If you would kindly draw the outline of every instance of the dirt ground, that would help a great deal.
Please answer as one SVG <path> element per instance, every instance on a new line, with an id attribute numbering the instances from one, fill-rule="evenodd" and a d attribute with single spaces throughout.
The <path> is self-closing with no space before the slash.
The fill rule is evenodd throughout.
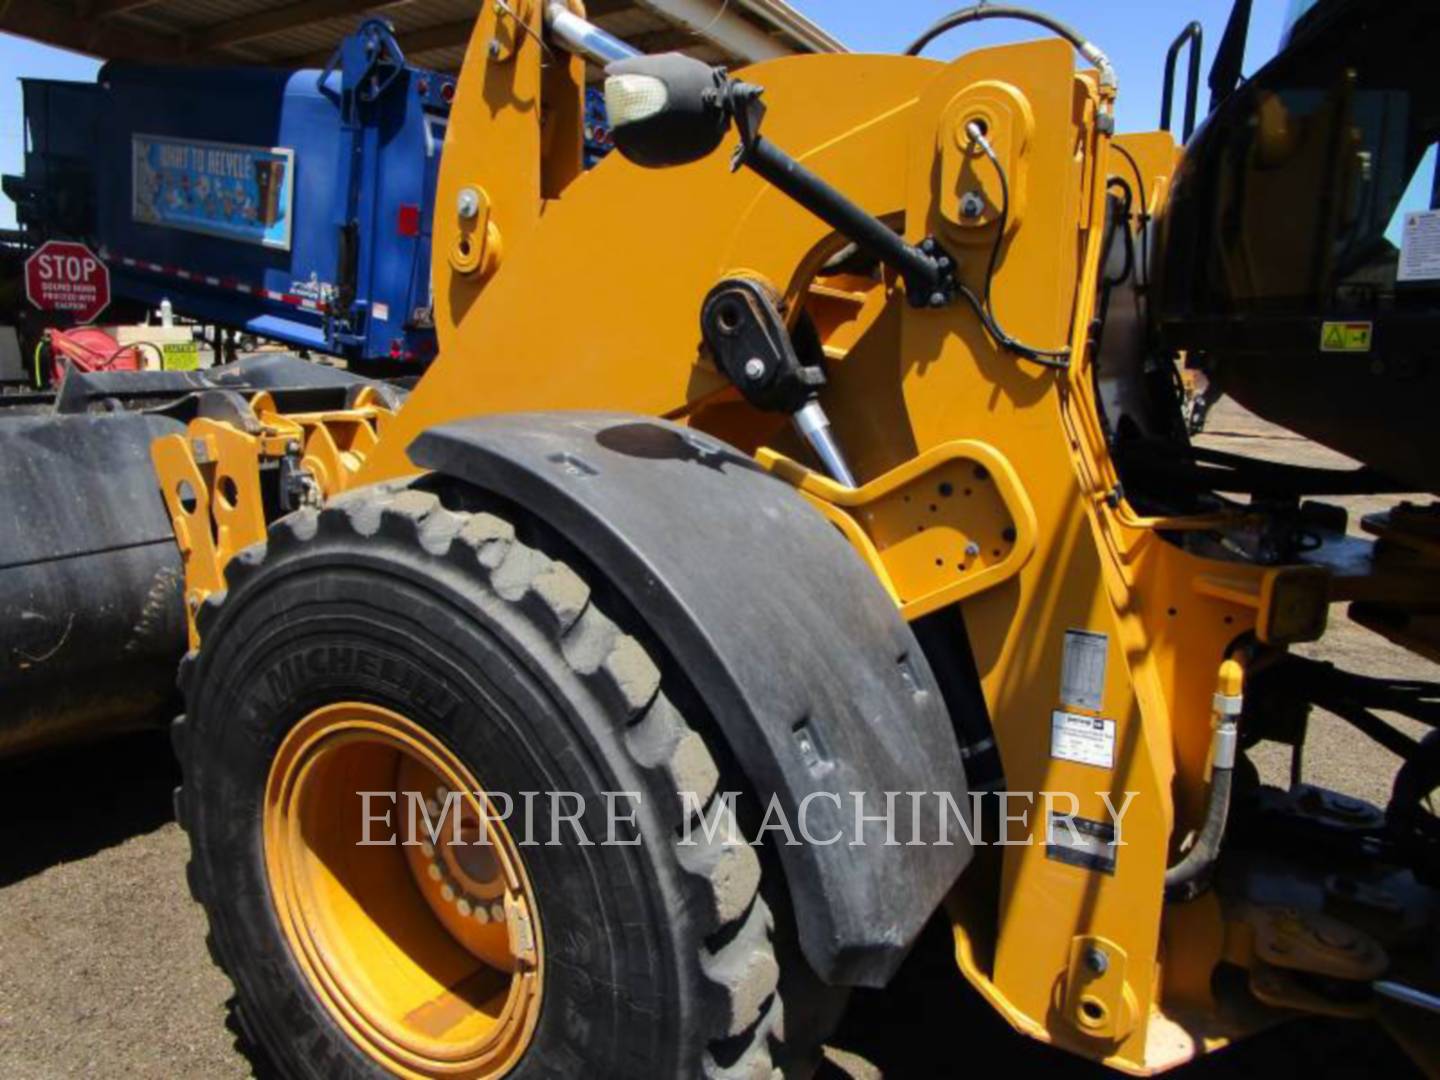
<path id="1" fill-rule="evenodd" d="M 199 1077 L 221 1078 L 271 1074 L 232 1023 L 229 984 L 211 965 L 204 949 L 204 920 L 184 885 L 185 839 L 172 819 L 171 792 L 178 778 L 164 736 L 148 734 L 0 768 L 0 1079 L 43 1080 L 63 1076 Z M 828 1054 L 826 1078 L 967 1076 L 1002 1061 L 1007 1075 L 1073 1077 L 1111 1075 L 1021 1039 L 986 1009 L 943 961 L 946 946 L 920 947 L 892 993 L 858 995 Z M 1333 1077 L 1410 1075 L 1412 1070 L 1387 1038 L 1370 1026 L 1321 1021 L 1291 1025 L 1173 1074 L 1186 1080 L 1201 1076 Z M 1397 760 L 1338 721 L 1322 716 L 1313 722 L 1306 779 L 1383 803 Z M 1213 415 L 1205 440 L 1211 446 L 1293 461 L 1342 464 L 1344 460 L 1278 431 L 1222 402 Z M 1325 654 L 1347 668 L 1436 680 L 1440 670 L 1345 622 L 1338 608 Z M 1260 762 L 1267 779 L 1280 781 L 1289 766 L 1285 754 L 1266 752 Z M 1375 501 L 1350 500 L 1353 510 Z"/>

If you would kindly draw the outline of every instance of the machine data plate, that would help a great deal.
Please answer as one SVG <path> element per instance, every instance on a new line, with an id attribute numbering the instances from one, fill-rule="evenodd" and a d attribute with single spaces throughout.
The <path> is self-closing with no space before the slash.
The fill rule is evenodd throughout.
<path id="1" fill-rule="evenodd" d="M 1074 713 L 1063 710 L 1056 710 L 1052 713 L 1051 758 L 1108 769 L 1114 766 L 1115 721 L 1098 717 Z"/>

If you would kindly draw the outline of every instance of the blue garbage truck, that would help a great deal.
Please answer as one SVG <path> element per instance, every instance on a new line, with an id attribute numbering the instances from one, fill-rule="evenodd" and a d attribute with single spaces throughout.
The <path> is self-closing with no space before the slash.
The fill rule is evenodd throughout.
<path id="1" fill-rule="evenodd" d="M 125 321 L 121 312 L 170 304 L 174 311 L 197 321 L 345 359 L 355 366 L 421 366 L 435 351 L 429 264 L 435 183 L 455 86 L 454 76 L 409 65 L 386 22 L 370 19 L 342 43 L 323 70 L 157 67 L 115 62 L 103 66 L 95 84 L 22 79 L 28 139 L 24 175 L 4 178 L 4 190 L 16 204 L 21 241 L 36 246 L 49 239 L 82 240 L 106 262 L 115 301 L 107 321 Z"/>

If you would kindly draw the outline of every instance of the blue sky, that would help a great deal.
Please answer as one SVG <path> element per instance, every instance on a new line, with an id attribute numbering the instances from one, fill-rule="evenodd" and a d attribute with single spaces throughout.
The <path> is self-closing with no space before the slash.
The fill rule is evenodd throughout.
<path id="1" fill-rule="evenodd" d="M 1206 38 L 1205 71 L 1228 14 L 1230 0 L 1197 0 L 1174 4 L 1158 0 L 1030 0 L 1036 6 L 1072 24 L 1105 48 L 1121 75 L 1122 96 L 1118 108 L 1121 129 L 1152 128 L 1157 120 L 1164 49 L 1187 20 L 1182 11 L 1203 22 Z M 964 4 L 955 0 L 791 0 L 794 5 L 857 51 L 899 51 L 939 16 Z M 23 121 L 18 76 L 92 80 L 99 65 L 92 59 L 0 34 L 0 173 L 16 173 L 22 170 Z M 929 52 L 936 56 L 951 56 L 981 45 L 1036 36 L 1038 29 L 1015 23 L 965 27 L 936 43 Z M 1250 56 L 1256 64 L 1275 50 L 1287 0 L 1256 0 L 1252 28 Z M 14 226 L 14 207 L 0 196 L 0 228 Z"/>
<path id="2" fill-rule="evenodd" d="M 1202 84 L 1230 11 L 1230 0 L 1100 0 L 1030 0 L 1033 5 L 1073 25 L 1108 53 L 1122 80 L 1117 120 L 1122 131 L 1153 128 L 1158 121 L 1164 53 L 1169 43 L 1190 18 L 1198 19 L 1204 28 L 1205 44 L 1202 71 L 1201 116 L 1208 99 Z M 791 0 L 794 5 L 857 51 L 899 51 L 938 17 L 963 5 L 955 0 Z M 0 34 L 0 174 L 21 171 L 23 127 L 18 76 L 92 80 L 98 65 L 91 59 Z M 982 45 L 1030 38 L 1042 31 L 1024 24 L 1001 20 L 960 28 L 933 44 L 927 54 L 945 58 Z M 1245 71 L 1252 71 L 1277 49 L 1290 0 L 1255 0 Z M 13 205 L 0 197 L 0 228 L 14 225 Z M 1177 88 L 1176 117 L 1179 122 L 1182 91 Z"/>
<path id="3" fill-rule="evenodd" d="M 1105 51 L 1118 71 L 1121 89 L 1116 118 L 1121 130 L 1153 129 L 1158 123 L 1164 56 L 1169 43 L 1192 18 L 1202 24 L 1204 36 L 1199 113 L 1203 117 L 1208 98 L 1203 83 L 1230 12 L 1232 0 L 1020 0 L 1023 4 L 1065 21 Z M 789 0 L 796 7 L 856 51 L 899 52 L 938 18 L 967 4 L 961 0 Z M 993 20 L 958 28 L 929 46 L 926 55 L 947 59 L 980 46 L 1031 39 L 1046 33 L 1040 28 L 1013 20 Z M 1254 0 L 1245 71 L 1253 71 L 1277 50 L 1289 0 Z M 1181 80 L 1177 77 L 1176 122 L 1183 111 Z"/>

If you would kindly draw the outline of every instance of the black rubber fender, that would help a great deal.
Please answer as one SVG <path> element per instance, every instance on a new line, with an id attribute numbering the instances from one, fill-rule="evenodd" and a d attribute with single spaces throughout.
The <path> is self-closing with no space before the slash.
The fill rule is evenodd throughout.
<path id="1" fill-rule="evenodd" d="M 791 487 L 764 472 L 750 457 L 706 435 L 654 418 L 587 412 L 495 415 L 448 424 L 424 432 L 409 448 L 415 465 L 457 478 L 512 501 L 554 528 L 621 591 L 671 653 L 714 718 L 763 806 L 773 798 L 790 823 L 797 824 L 804 799 L 810 835 L 819 841 L 843 833 L 841 843 L 789 843 L 776 833 L 806 957 L 822 979 L 834 985 L 881 986 L 888 980 L 972 855 L 964 836 L 952 822 L 946 846 L 937 843 L 942 795 L 964 810 L 969 804 L 956 735 L 930 665 L 894 603 L 841 535 Z M 901 796 L 891 845 L 883 822 L 867 822 L 855 843 L 855 792 L 864 792 L 866 814 L 882 813 L 887 792 L 926 792 L 917 835 L 912 837 L 910 803 Z"/>

